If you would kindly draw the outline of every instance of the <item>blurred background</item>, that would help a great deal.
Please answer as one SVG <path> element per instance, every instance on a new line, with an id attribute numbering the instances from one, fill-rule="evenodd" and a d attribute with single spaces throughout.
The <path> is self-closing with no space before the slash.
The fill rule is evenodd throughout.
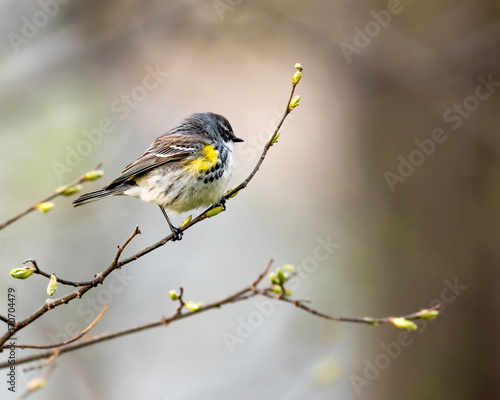
<path id="1" fill-rule="evenodd" d="M 258 276 L 272 256 L 276 267 L 290 263 L 304 271 L 294 297 L 311 299 L 313 307 L 331 315 L 376 317 L 407 314 L 440 302 L 443 314 L 407 336 L 394 326 L 371 327 L 323 320 L 287 305 L 258 300 L 229 305 L 168 326 L 117 339 L 61 356 L 46 388 L 32 395 L 33 399 L 162 399 L 388 399 L 500 399 L 499 295 L 498 248 L 500 185 L 499 159 L 500 55 L 500 4 L 496 1 L 308 1 L 176 0 L 168 2 L 131 0 L 78 2 L 69 0 L 7 1 L 1 3 L 0 140 L 0 221 L 6 220 L 102 162 L 105 175 L 100 181 L 85 184 L 84 191 L 96 190 L 111 181 L 157 137 L 192 112 L 214 111 L 227 117 L 243 143 L 236 146 L 232 187 L 243 180 L 252 169 L 287 102 L 296 61 L 305 68 L 297 91 L 302 101 L 282 129 L 281 138 L 248 188 L 228 204 L 228 211 L 189 230 L 181 242 L 171 243 L 131 264 L 79 300 L 51 312 L 18 334 L 18 343 L 46 344 L 66 340 L 85 328 L 108 301 L 109 309 L 91 333 L 120 330 L 155 320 L 176 310 L 167 293 L 183 285 L 186 299 L 208 303 L 236 292 Z M 21 320 L 46 300 L 46 280 L 39 277 L 17 282 L 7 272 L 32 256 L 44 270 L 70 280 L 87 280 L 110 264 L 116 249 L 139 224 L 142 232 L 125 251 L 128 256 L 165 237 L 169 229 L 157 207 L 129 198 L 115 198 L 74 209 L 69 198 L 58 198 L 49 214 L 35 212 L 0 232 L 0 308 L 7 310 L 7 287 L 17 288 L 17 317 Z M 42 372 L 18 368 L 18 391 Z M 5 383 L 0 398 L 10 396 Z M 61 286 L 55 296 L 69 292 Z M 178 225 L 187 215 L 175 218 Z"/>

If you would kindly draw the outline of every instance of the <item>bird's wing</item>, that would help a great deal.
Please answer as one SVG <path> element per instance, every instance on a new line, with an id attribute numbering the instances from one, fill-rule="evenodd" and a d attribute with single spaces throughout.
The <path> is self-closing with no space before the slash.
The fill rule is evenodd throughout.
<path id="1" fill-rule="evenodd" d="M 118 178 L 117 178 L 104 189 L 111 189 L 120 185 L 133 178 L 143 174 L 161 165 L 171 162 L 181 160 L 201 150 L 205 144 L 210 144 L 207 140 L 198 135 L 172 134 L 167 134 L 158 137 L 140 158 L 126 166 Z"/>

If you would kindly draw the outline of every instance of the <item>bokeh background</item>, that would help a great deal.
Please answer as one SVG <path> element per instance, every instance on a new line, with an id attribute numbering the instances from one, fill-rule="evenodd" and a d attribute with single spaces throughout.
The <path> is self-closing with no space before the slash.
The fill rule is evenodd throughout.
<path id="1" fill-rule="evenodd" d="M 331 315 L 356 316 L 402 315 L 441 302 L 443 314 L 404 340 L 395 326 L 374 327 L 325 321 L 284 304 L 277 304 L 244 339 L 230 346 L 224 341 L 260 308 L 252 301 L 230 305 L 169 326 L 121 338 L 60 357 L 46 388 L 32 395 L 33 399 L 227 399 L 231 398 L 320 399 L 499 399 L 499 210 L 500 4 L 496 1 L 292 1 L 262 0 L 86 1 L 7 1 L 1 3 L 0 120 L 0 220 L 5 220 L 102 162 L 105 177 L 84 187 L 92 191 L 107 183 L 148 147 L 152 140 L 193 112 L 213 111 L 225 115 L 244 144 L 236 146 L 233 187 L 249 174 L 287 101 L 295 62 L 301 62 L 305 70 L 296 94 L 303 96 L 251 186 L 228 204 L 228 211 L 189 230 L 182 241 L 168 245 L 130 265 L 80 300 L 49 313 L 18 335 L 19 342 L 41 344 L 66 339 L 85 328 L 107 301 L 110 308 L 91 333 L 119 330 L 158 319 L 175 311 L 167 291 L 183 285 L 186 298 L 207 303 L 231 294 L 255 279 L 272 256 L 276 266 L 288 263 L 312 269 L 295 292 L 296 298 L 310 298 L 314 307 Z M 38 277 L 16 282 L 7 271 L 34 257 L 43 269 L 72 280 L 86 280 L 109 265 L 117 248 L 138 224 L 143 232 L 127 248 L 128 256 L 165 236 L 169 229 L 157 207 L 128 198 L 117 198 L 74 209 L 69 198 L 59 198 L 49 214 L 34 213 L 0 232 L 0 307 L 5 311 L 8 286 L 17 288 L 17 316 L 22 319 L 45 301 L 46 280 Z M 42 372 L 18 370 L 18 391 Z M 334 243 L 331 254 L 311 262 L 321 241 Z M 0 398 L 13 398 L 2 383 Z M 106 132 L 95 132 L 103 124 L 113 126 Z"/>

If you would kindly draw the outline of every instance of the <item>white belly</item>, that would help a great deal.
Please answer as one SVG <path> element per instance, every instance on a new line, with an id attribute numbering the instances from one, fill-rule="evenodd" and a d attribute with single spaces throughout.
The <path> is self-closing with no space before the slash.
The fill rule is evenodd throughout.
<path id="1" fill-rule="evenodd" d="M 228 166 L 221 176 L 211 182 L 204 183 L 206 173 L 201 173 L 198 177 L 193 175 L 192 173 L 181 168 L 174 169 L 168 164 L 148 173 L 132 187 L 123 193 L 128 196 L 138 198 L 144 201 L 160 205 L 164 207 L 172 216 L 195 209 L 202 207 L 207 207 L 220 201 L 232 174 L 232 158 L 230 153 L 227 162 Z"/>

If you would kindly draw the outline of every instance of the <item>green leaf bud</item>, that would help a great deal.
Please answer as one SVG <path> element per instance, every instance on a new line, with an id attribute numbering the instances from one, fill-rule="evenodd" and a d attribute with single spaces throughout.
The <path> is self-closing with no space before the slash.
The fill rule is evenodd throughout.
<path id="1" fill-rule="evenodd" d="M 203 303 L 199 302 L 198 302 L 189 301 L 184 304 L 186 308 L 188 308 L 190 311 L 195 312 L 199 311 L 202 307 Z"/>
<path id="2" fill-rule="evenodd" d="M 395 318 L 392 318 L 390 322 L 400 329 L 413 330 L 417 330 L 418 326 L 412 321 L 406 319 L 404 318 L 399 317 Z"/>
<path id="3" fill-rule="evenodd" d="M 208 211 L 207 210 L 206 216 L 209 218 L 215 216 L 224 210 L 224 207 L 220 206 L 217 206 L 212 209 Z"/>
<path id="4" fill-rule="evenodd" d="M 190 215 L 181 223 L 180 228 L 182 228 L 191 222 L 192 218 L 192 215 Z"/>
<path id="5" fill-rule="evenodd" d="M 34 267 L 23 267 L 21 268 L 15 268 L 10 270 L 10 274 L 13 278 L 20 279 L 26 279 L 30 277 L 34 272 L 37 269 Z"/>
<path id="6" fill-rule="evenodd" d="M 104 171 L 100 170 L 93 170 L 84 174 L 84 179 L 87 181 L 91 181 L 96 180 L 100 178 L 104 175 Z"/>
<path id="7" fill-rule="evenodd" d="M 300 95 L 296 96 L 294 96 L 291 100 L 289 106 L 289 111 L 293 110 L 295 108 L 299 105 L 300 97 Z"/>
<path id="8" fill-rule="evenodd" d="M 439 311 L 437 310 L 424 309 L 419 312 L 420 315 L 419 316 L 420 319 L 426 319 L 431 320 L 435 318 L 439 315 Z"/>
<path id="9" fill-rule="evenodd" d="M 70 186 L 62 186 L 56 189 L 56 192 L 59 193 L 64 196 L 70 196 L 79 192 L 82 190 L 82 185 L 78 184 Z"/>
<path id="10" fill-rule="evenodd" d="M 292 81 L 294 85 L 298 84 L 299 80 L 300 82 L 301 77 L 301 73 L 300 71 L 296 71 L 292 78 Z"/>
<path id="11" fill-rule="evenodd" d="M 49 284 L 48 284 L 47 289 L 47 293 L 50 297 L 51 296 L 56 292 L 57 288 L 57 279 L 55 274 L 52 274 L 50 278 Z"/>
<path id="12" fill-rule="evenodd" d="M 289 264 L 285 264 L 284 266 L 283 264 L 283 269 L 289 272 L 294 273 L 296 272 L 296 268 L 293 265 Z"/>
<path id="13" fill-rule="evenodd" d="M 280 133 L 279 131 L 278 131 L 275 136 L 274 133 L 271 136 L 269 140 L 271 142 L 270 145 L 271 146 L 275 143 L 276 143 L 279 137 L 280 137 Z M 273 137 L 274 135 L 274 139 Z"/>
<path id="14" fill-rule="evenodd" d="M 46 213 L 52 209 L 55 205 L 54 203 L 50 202 L 42 202 L 44 203 L 39 203 L 35 205 L 35 208 L 41 212 L 44 213 Z"/>
<path id="15" fill-rule="evenodd" d="M 173 302 L 174 301 L 175 301 L 179 299 L 178 295 L 176 291 L 177 290 L 170 290 L 169 292 L 169 296 Z"/>
<path id="16" fill-rule="evenodd" d="M 276 272 L 276 278 L 279 284 L 281 284 L 285 283 L 286 279 L 285 275 L 284 274 L 281 269 L 282 268 L 278 268 Z"/>

